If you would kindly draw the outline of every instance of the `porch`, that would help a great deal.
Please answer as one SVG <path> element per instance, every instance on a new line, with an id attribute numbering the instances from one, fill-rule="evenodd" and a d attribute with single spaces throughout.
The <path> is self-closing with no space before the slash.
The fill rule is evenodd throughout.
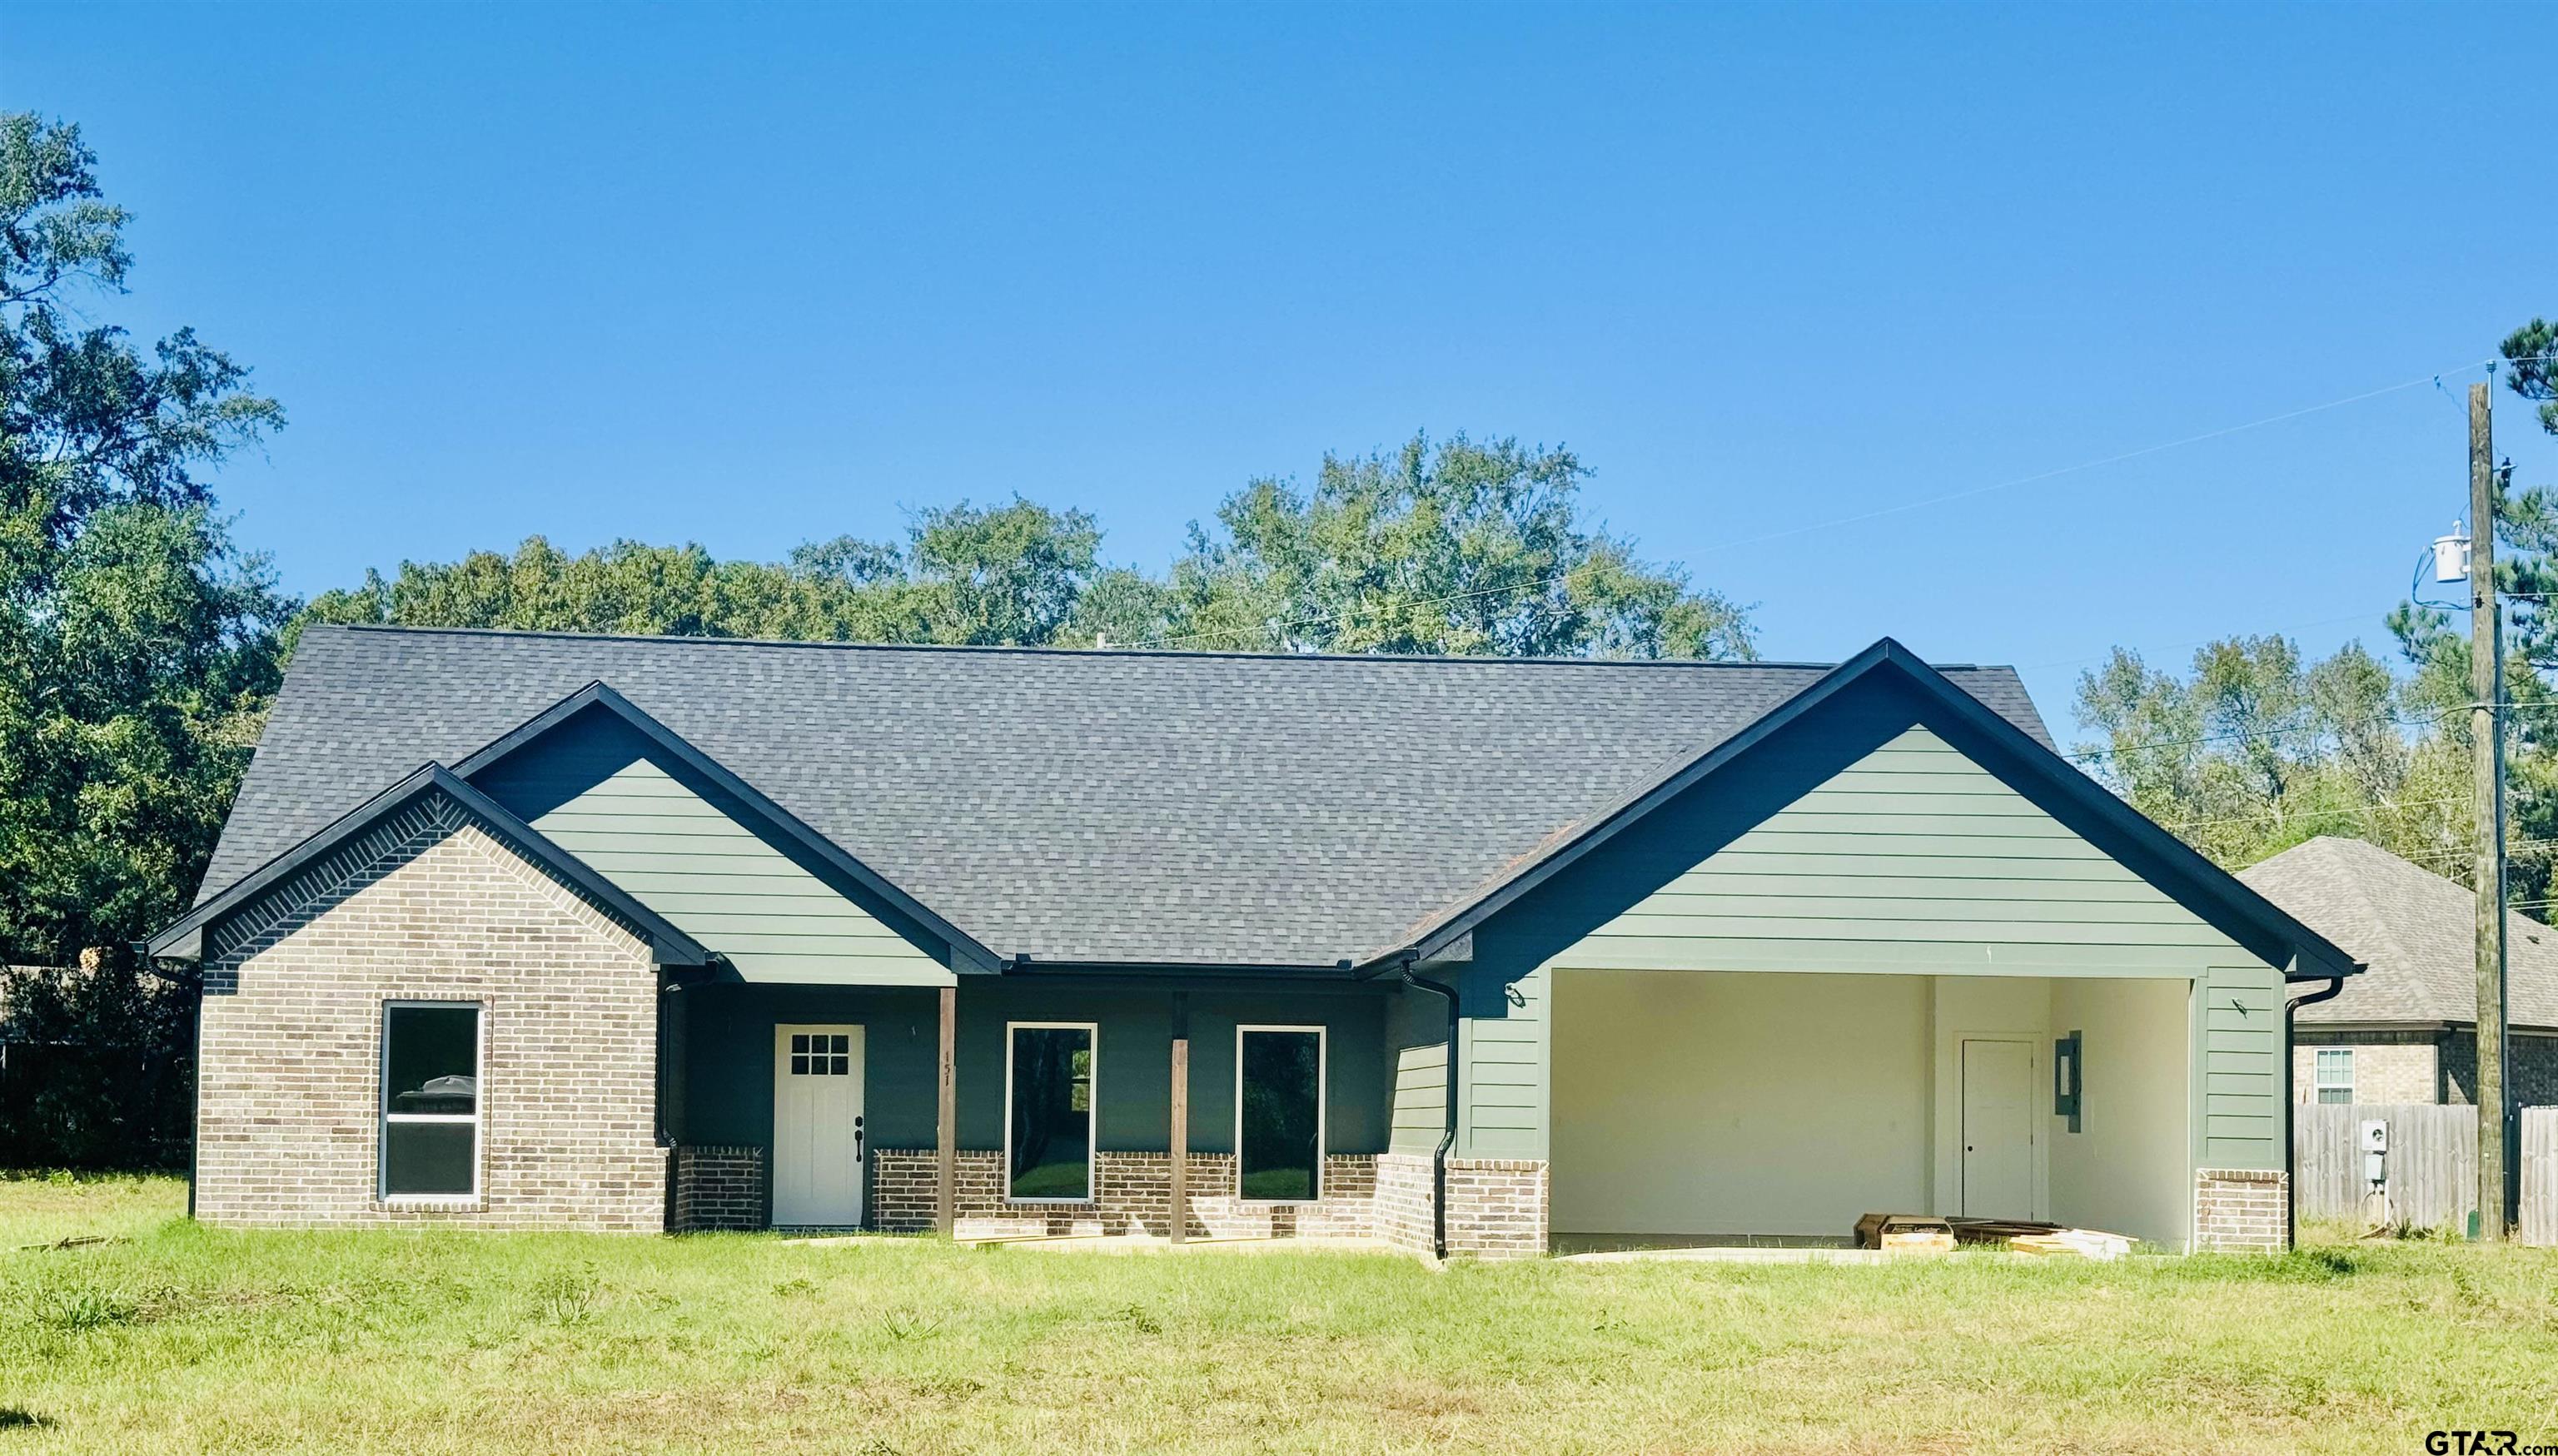
<path id="1" fill-rule="evenodd" d="M 1426 1182 L 1386 1148 L 1390 1079 L 1386 1027 L 1395 989 L 1375 982 L 1289 982 L 1238 977 L 1208 985 L 972 976 L 938 988 L 706 983 L 667 993 L 662 1081 L 670 1163 L 668 1228 L 678 1231 L 764 1229 L 937 1232 L 965 1241 L 1098 1241 L 1371 1240 L 1383 1207 L 1426 1196 Z M 1401 1221 L 1426 1243 L 1427 1211 Z"/>

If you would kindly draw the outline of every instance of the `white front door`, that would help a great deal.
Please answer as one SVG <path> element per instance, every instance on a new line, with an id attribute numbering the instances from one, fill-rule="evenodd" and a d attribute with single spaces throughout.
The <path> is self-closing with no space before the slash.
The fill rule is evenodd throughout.
<path id="1" fill-rule="evenodd" d="M 2030 1219 L 2034 1211 L 2034 1091 L 2031 1043 L 2014 1040 L 1964 1039 L 1961 1044 L 1962 1108 L 1961 1212 L 1966 1217 Z"/>
<path id="2" fill-rule="evenodd" d="M 862 1026 L 796 1024 L 776 1026 L 774 1077 L 775 1096 L 772 1223 L 778 1227 L 851 1227 L 863 1221 L 863 1128 L 864 1043 Z"/>

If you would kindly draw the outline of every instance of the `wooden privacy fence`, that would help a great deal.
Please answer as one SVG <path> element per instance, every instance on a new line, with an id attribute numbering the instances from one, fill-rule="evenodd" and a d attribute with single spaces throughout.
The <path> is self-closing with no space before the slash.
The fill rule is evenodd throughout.
<path id="1" fill-rule="evenodd" d="M 2523 1243 L 2558 1248 L 2558 1106 L 2523 1109 L 2520 1116 L 2521 1175 L 2519 1223 Z"/>
<path id="2" fill-rule="evenodd" d="M 2419 1229 L 2466 1231 L 2477 1204 L 2477 1111 L 2465 1105 L 2302 1105 L 2293 1107 L 2295 1192 L 2300 1216 L 2369 1222 L 2377 1216 L 2378 1204 L 2369 1200 L 2359 1126 L 2374 1119 L 2388 1125 L 2383 1183 L 2390 1222 Z M 2528 1243 L 2558 1245 L 2558 1108 L 2529 1108 L 2520 1113 L 2520 1235 Z"/>
<path id="3" fill-rule="evenodd" d="M 2358 1127 L 2366 1121 L 2379 1120 L 2389 1127 L 2384 1172 L 2390 1222 L 2422 1229 L 2446 1228 L 2465 1231 L 2477 1201 L 2477 1110 L 2460 1105 L 2303 1104 L 2293 1108 L 2295 1188 L 2300 1216 L 2373 1222 L 2377 1205 L 2365 1202 L 2368 1189 Z"/>

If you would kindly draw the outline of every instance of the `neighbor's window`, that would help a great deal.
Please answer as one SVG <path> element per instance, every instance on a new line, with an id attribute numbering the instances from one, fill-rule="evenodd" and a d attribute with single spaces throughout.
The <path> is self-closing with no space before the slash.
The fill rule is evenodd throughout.
<path id="1" fill-rule="evenodd" d="M 1240 1197 L 1260 1201 L 1312 1201 L 1321 1197 L 1324 1122 L 1325 1035 L 1321 1027 L 1238 1027 L 1237 1164 Z"/>
<path id="2" fill-rule="evenodd" d="M 2322 1104 L 2351 1104 L 2354 1099 L 2352 1047 L 2318 1048 L 2315 1055 L 2316 1101 Z"/>
<path id="3" fill-rule="evenodd" d="M 1007 1145 L 1008 1197 L 1018 1201 L 1088 1201 L 1092 1195 L 1094 1117 L 1095 1026 L 1088 1024 L 1014 1024 L 1009 1027 L 1010 1053 L 1007 1082 Z"/>
<path id="4" fill-rule="evenodd" d="M 384 1197 L 471 1197 L 478 1191 L 480 1005 L 454 1002 L 395 1002 L 384 1005 L 382 1039 L 381 1190 Z"/>

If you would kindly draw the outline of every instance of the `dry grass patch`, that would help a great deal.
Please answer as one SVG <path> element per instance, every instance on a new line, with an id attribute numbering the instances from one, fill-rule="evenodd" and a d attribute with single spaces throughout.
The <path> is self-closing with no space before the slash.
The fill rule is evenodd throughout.
<path id="1" fill-rule="evenodd" d="M 2282 1259 L 2140 1259 L 2109 1265 L 1964 1256 L 1882 1267 L 1661 1263 L 1462 1265 L 1437 1274 L 1406 1258 L 1337 1253 L 1104 1258 L 887 1240 L 804 1247 L 756 1237 L 649 1239 L 413 1232 L 236 1233 L 187 1224 L 178 1183 L 131 1180 L 0 1183 L 0 1451 L 687 1452 L 1246 1451 L 2224 1451 L 2230 1448 L 2407 1452 L 2436 1426 L 2503 1426 L 2558 1440 L 2558 1255 L 2430 1244 L 2310 1250 Z M 56 1249 L 85 1232 L 120 1241 Z"/>

